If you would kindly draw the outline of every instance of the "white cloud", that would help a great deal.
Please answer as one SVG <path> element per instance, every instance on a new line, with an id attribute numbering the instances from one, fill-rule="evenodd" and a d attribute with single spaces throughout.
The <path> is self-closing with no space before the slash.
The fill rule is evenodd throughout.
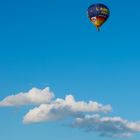
<path id="1" fill-rule="evenodd" d="M 83 129 L 88 132 L 98 132 L 100 136 L 117 137 L 129 137 L 133 135 L 135 133 L 140 132 L 140 122 L 130 122 L 119 117 L 101 117 L 98 115 L 86 115 L 85 117 L 77 118 L 76 119 L 73 125 L 73 127 L 79 128 Z"/>
<path id="2" fill-rule="evenodd" d="M 23 122 L 26 123 L 31 123 L 47 121 L 51 121 L 56 120 L 63 119 L 67 117 L 71 117 L 83 115 L 81 114 L 86 113 L 101 112 L 106 113 L 112 110 L 110 105 L 105 105 L 105 106 L 96 102 L 90 101 L 87 103 L 83 101 L 75 101 L 74 97 L 71 95 L 69 95 L 65 97 L 65 99 L 59 99 L 59 98 L 49 104 L 43 104 L 38 107 L 35 108 L 29 111 L 24 117 Z"/>
<path id="3" fill-rule="evenodd" d="M 37 105 L 40 104 L 38 105 L 45 103 L 49 103 L 52 99 L 54 96 L 54 94 L 50 91 L 49 87 L 47 87 L 43 89 L 33 88 L 27 92 L 23 93 L 24 92 L 18 93 L 20 94 L 12 95 L 8 96 L 1 101 L 0 102 L 0 107 L 9 106 L 17 106 L 28 105 L 33 104 Z"/>
<path id="4" fill-rule="evenodd" d="M 23 123 L 27 123 L 25 124 L 32 123 L 45 122 L 59 120 L 63 120 L 70 117 L 75 120 L 73 124 L 71 125 L 75 128 L 79 128 L 84 130 L 88 132 L 97 132 L 100 136 L 115 137 L 129 137 L 138 132 L 140 133 L 140 122 L 130 122 L 127 120 L 123 119 L 120 117 L 102 117 L 98 114 L 109 113 L 112 109 L 111 105 L 103 105 L 97 102 L 93 101 L 86 102 L 84 101 L 76 101 L 72 95 L 68 95 L 64 98 L 66 99 L 59 98 L 52 100 L 54 96 L 53 92 L 50 91 L 49 87 L 47 87 L 43 89 L 33 88 L 27 92 L 24 93 L 22 92 L 18 94 L 8 96 L 1 101 L 0 102 L 0 107 L 20 106 L 27 105 L 35 105 L 39 106 L 30 110 L 29 111 L 23 118 Z M 95 116 L 95 113 L 99 113 L 97 114 Z"/>

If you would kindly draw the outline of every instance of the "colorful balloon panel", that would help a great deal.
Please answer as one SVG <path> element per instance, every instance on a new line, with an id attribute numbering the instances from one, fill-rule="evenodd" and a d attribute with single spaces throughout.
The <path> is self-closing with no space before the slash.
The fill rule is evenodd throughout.
<path id="1" fill-rule="evenodd" d="M 94 4 L 90 6 L 87 11 L 88 15 L 89 18 L 92 23 L 98 28 L 102 26 L 103 24 L 108 18 L 110 14 L 110 11 L 108 7 L 103 4 Z"/>

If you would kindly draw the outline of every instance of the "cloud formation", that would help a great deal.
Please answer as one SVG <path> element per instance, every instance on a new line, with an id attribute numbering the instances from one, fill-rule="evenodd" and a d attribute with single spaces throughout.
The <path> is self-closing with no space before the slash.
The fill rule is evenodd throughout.
<path id="1" fill-rule="evenodd" d="M 51 121 L 56 120 L 63 119 L 67 117 L 71 117 L 83 115 L 85 113 L 94 113 L 101 112 L 105 113 L 110 112 L 112 108 L 111 107 L 110 105 L 103 105 L 96 102 L 90 101 L 87 103 L 83 101 L 75 101 L 74 97 L 71 95 L 69 95 L 64 98 L 66 99 L 59 99 L 59 98 L 49 104 L 43 104 L 38 107 L 35 108 L 29 111 L 25 116 L 23 120 L 24 123 L 31 123 L 47 121 Z"/>
<path id="2" fill-rule="evenodd" d="M 102 117 L 99 115 L 87 115 L 84 117 L 80 118 L 76 118 L 75 122 L 73 123 L 73 127 L 74 127 L 78 128 L 83 129 L 87 132 L 98 132 L 100 136 L 115 137 L 121 137 L 119 138 L 125 137 L 129 137 L 133 135 L 135 133 L 140 132 L 140 122 L 130 122 L 121 118 L 122 117 Z"/>
<path id="3" fill-rule="evenodd" d="M 12 95 L 8 96 L 1 101 L 0 102 L 0 107 L 11 106 L 16 106 L 31 105 L 38 105 L 48 103 L 51 101 L 54 96 L 54 94 L 50 91 L 49 87 L 47 87 L 43 89 L 33 88 L 32 89 L 25 93 L 22 92 L 18 94 L 14 95 Z"/>
<path id="4" fill-rule="evenodd" d="M 64 98 L 66 99 L 58 98 L 54 99 L 53 100 L 54 96 L 53 92 L 51 92 L 49 87 L 47 87 L 43 89 L 33 88 L 27 92 L 22 92 L 15 95 L 11 95 L 6 97 L 1 101 L 0 102 L 0 107 L 22 106 L 29 105 L 34 105 L 38 106 L 34 108 L 30 110 L 29 110 L 23 118 L 23 123 L 26 124 L 44 122 L 60 120 L 62 121 L 67 118 L 71 118 L 70 120 L 74 119 L 74 123 L 70 123 L 73 128 L 79 128 L 84 130 L 87 132 L 95 132 L 99 134 L 100 136 L 113 137 L 129 137 L 133 135 L 135 133 L 140 133 L 140 122 L 130 122 L 120 117 L 103 117 L 108 115 L 107 113 L 111 112 L 113 110 L 112 109 L 111 105 L 104 105 L 100 103 L 93 101 L 86 102 L 84 101 L 76 101 L 74 97 L 72 95 L 68 95 Z"/>

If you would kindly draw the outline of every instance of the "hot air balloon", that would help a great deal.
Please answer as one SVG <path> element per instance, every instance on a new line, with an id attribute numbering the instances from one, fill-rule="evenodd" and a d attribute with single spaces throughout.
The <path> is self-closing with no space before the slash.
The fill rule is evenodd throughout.
<path id="1" fill-rule="evenodd" d="M 110 10 L 109 9 L 106 5 L 102 4 L 98 3 L 100 4 L 94 4 L 90 6 L 89 7 L 87 11 L 88 17 L 92 23 L 96 26 L 97 30 L 99 31 L 99 29 L 105 22 L 108 18 L 110 14 Z"/>

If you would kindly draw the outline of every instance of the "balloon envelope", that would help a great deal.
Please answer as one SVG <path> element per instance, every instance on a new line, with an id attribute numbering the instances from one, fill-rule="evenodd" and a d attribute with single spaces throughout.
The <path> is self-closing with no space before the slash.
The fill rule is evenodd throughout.
<path id="1" fill-rule="evenodd" d="M 94 4 L 90 6 L 89 7 L 87 11 L 88 15 L 88 16 L 91 22 L 98 28 L 102 26 L 103 24 L 108 18 L 110 14 L 110 10 L 109 9 L 106 5 L 102 4 L 98 3 L 100 4 Z"/>

